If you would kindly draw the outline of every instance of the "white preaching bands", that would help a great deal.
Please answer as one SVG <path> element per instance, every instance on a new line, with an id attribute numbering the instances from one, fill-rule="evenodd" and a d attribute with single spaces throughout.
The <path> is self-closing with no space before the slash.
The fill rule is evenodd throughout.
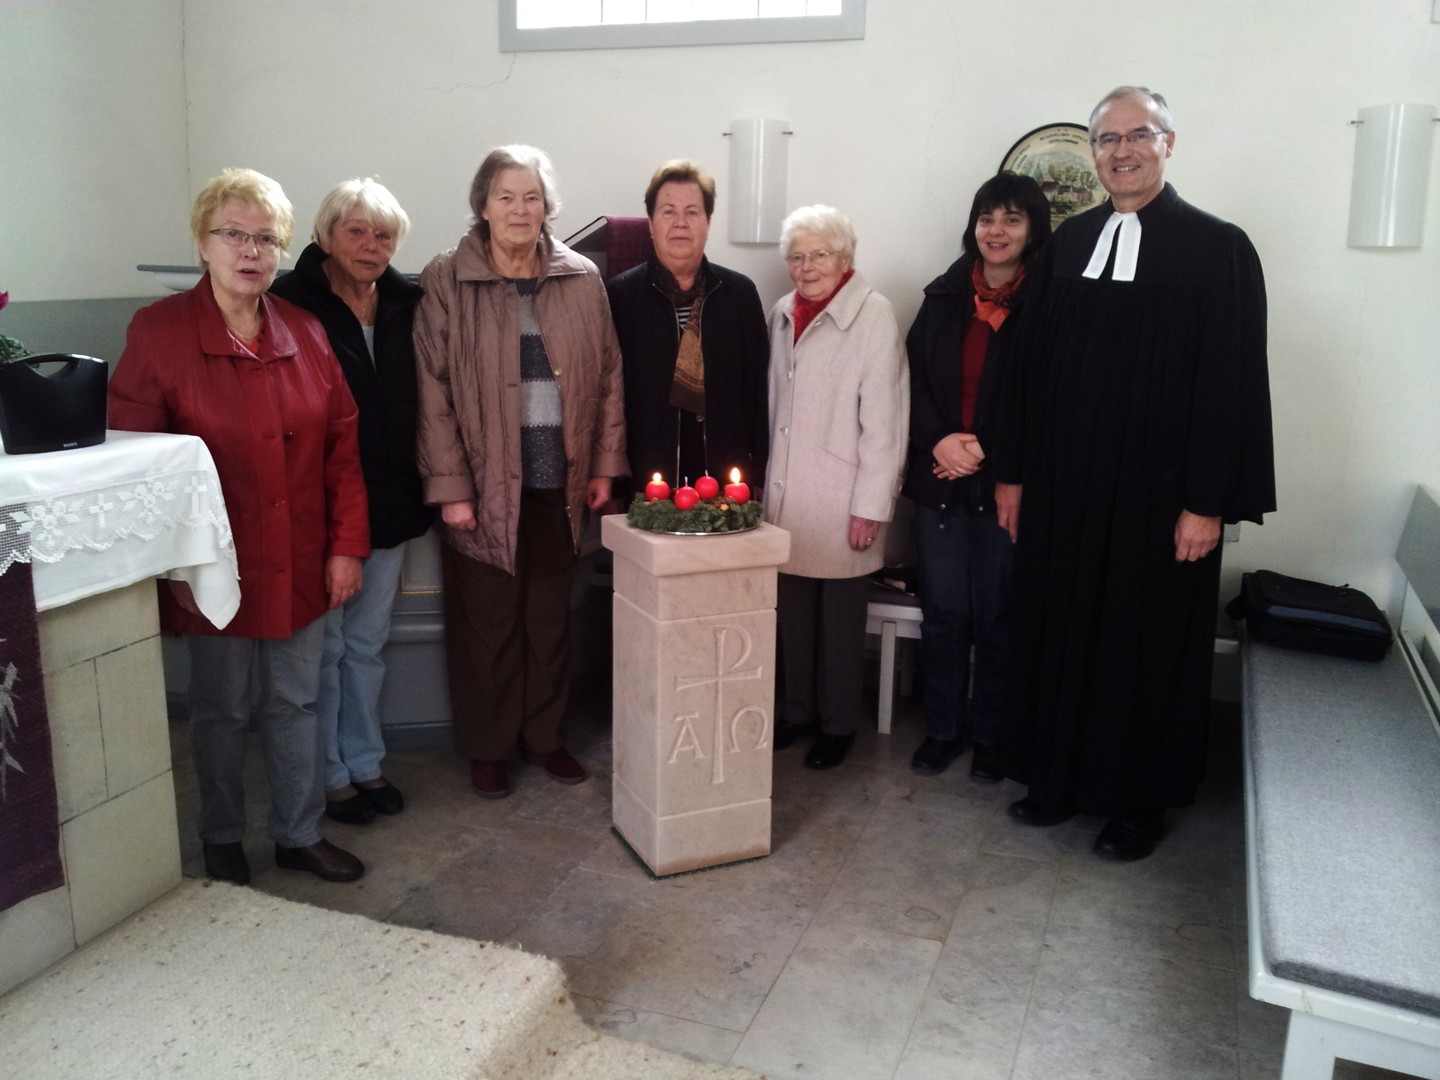
<path id="1" fill-rule="evenodd" d="M 1084 278 L 1099 279 L 1108 260 L 1114 238 L 1118 229 L 1119 241 L 1111 280 L 1129 282 L 1134 280 L 1141 239 L 1142 227 L 1136 212 L 1126 213 L 1114 212 L 1103 228 L 1088 264 L 1083 273 Z"/>

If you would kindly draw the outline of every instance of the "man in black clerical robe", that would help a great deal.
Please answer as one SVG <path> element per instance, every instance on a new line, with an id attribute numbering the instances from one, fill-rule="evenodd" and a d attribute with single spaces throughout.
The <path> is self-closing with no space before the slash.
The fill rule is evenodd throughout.
<path id="1" fill-rule="evenodd" d="M 1016 535 L 1013 712 L 1007 734 L 1007 772 L 1030 789 L 1009 811 L 1024 824 L 1055 825 L 1077 812 L 1108 816 L 1094 850 L 1118 859 L 1144 858 L 1164 835 L 1164 809 L 1189 805 L 1204 774 L 1211 671 L 1218 599 L 1222 522 L 1260 521 L 1275 505 L 1266 347 L 1266 300 L 1260 263 L 1244 231 L 1186 204 L 1162 177 L 1176 138 L 1164 99 L 1143 88 L 1121 87 L 1097 105 L 1089 126 L 1097 173 L 1112 199 L 1057 229 L 1031 285 L 1017 373 L 1007 395 L 1009 420 L 992 450 L 1001 520 Z"/>

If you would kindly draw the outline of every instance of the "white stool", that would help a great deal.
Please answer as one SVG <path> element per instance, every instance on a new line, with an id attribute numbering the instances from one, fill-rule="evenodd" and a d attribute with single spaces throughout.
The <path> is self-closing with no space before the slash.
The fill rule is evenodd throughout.
<path id="1" fill-rule="evenodd" d="M 878 704 L 878 729 L 881 734 L 890 734 L 894 703 L 897 654 L 897 638 L 920 640 L 922 617 L 918 598 L 883 586 L 871 586 L 867 612 L 866 634 L 880 635 L 881 643 Z"/>

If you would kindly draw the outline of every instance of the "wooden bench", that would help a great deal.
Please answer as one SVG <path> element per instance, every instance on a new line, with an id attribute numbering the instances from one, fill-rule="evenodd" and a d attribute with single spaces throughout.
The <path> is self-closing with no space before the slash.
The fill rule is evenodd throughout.
<path id="1" fill-rule="evenodd" d="M 1337 1057 L 1440 1080 L 1440 734 L 1436 724 L 1434 672 L 1440 668 L 1433 620 L 1422 615 L 1440 607 L 1440 507 L 1423 491 L 1419 492 L 1397 558 L 1411 583 L 1399 641 L 1384 662 L 1370 663 L 1284 650 L 1246 639 L 1242 649 L 1245 751 L 1250 994 L 1291 1010 L 1281 1080 L 1330 1080 Z"/>

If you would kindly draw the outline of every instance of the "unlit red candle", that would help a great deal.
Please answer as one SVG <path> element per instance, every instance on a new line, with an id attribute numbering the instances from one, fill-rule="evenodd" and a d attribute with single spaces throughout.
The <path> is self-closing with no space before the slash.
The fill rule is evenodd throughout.
<path id="1" fill-rule="evenodd" d="M 711 476 L 706 474 L 696 480 L 694 488 L 699 498 L 703 500 L 713 499 L 719 494 L 720 484 Z"/>

